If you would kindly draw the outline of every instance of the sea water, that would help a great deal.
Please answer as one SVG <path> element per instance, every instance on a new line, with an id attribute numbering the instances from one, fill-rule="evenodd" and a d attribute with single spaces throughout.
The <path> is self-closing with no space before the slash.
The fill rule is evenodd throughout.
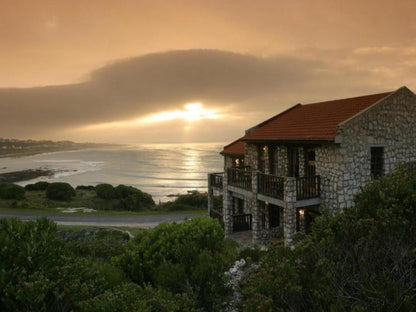
<path id="1" fill-rule="evenodd" d="M 116 146 L 39 154 L 31 156 L 25 156 L 5 158 L 0 159 L 0 173 L 30 169 L 48 169 L 56 172 L 50 177 L 40 177 L 36 179 L 17 183 L 23 185 L 39 181 L 58 182 L 69 182 L 72 186 L 83 185 L 96 185 L 102 183 L 108 183 L 114 185 L 123 184 L 133 186 L 151 194 L 156 202 L 171 200 L 171 195 L 184 194 L 192 190 L 207 192 L 207 174 L 211 172 L 221 172 L 223 168 L 223 158 L 219 153 L 225 143 L 191 143 L 189 144 L 148 144 Z"/>

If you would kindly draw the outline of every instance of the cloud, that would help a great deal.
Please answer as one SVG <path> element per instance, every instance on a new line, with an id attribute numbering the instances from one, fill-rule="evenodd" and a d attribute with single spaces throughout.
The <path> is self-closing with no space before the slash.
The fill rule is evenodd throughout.
<path id="1" fill-rule="evenodd" d="M 299 102 L 307 103 L 334 98 L 391 90 L 399 86 L 391 86 L 386 90 L 374 77 L 380 77 L 381 70 L 374 72 L 373 68 L 356 66 L 357 54 L 352 52 L 347 56 L 353 60 L 349 63 L 336 62 L 336 54 L 326 57 L 275 56 L 265 58 L 216 50 L 183 50 L 152 54 L 117 61 L 92 72 L 87 81 L 78 84 L 18 89 L 0 89 L 0 130 L 3 137 L 64 138 L 83 140 L 117 141 L 139 136 L 132 136 L 121 130 L 116 133 L 102 132 L 80 133 L 78 129 L 90 125 L 142 118 L 150 114 L 181 109 L 186 103 L 201 102 L 205 108 L 220 108 L 235 117 L 241 117 L 243 121 L 239 124 L 240 132 L 265 118 Z M 143 139 L 151 140 L 156 137 L 170 141 L 177 140 L 185 125 L 183 121 L 179 131 L 172 131 L 168 125 L 151 125 L 147 128 L 140 130 Z M 211 132 L 237 135 L 235 126 L 226 125 L 227 121 L 214 120 L 201 123 L 207 128 L 197 127 L 193 129 L 192 138 L 203 140 L 213 136 L 206 133 L 212 124 L 217 128 Z M 377 49 L 366 50 L 365 57 L 370 53 L 378 53 Z M 176 122 L 171 124 L 176 127 L 181 124 Z"/>

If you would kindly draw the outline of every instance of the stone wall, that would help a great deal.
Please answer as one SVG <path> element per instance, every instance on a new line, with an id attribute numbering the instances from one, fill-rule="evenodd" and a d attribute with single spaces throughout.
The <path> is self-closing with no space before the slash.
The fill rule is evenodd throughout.
<path id="1" fill-rule="evenodd" d="M 285 146 L 279 145 L 278 147 L 277 145 L 278 155 L 278 176 L 285 177 L 283 176 L 287 176 L 288 170 L 288 164 L 287 147 Z"/>
<path id="2" fill-rule="evenodd" d="M 341 143 L 342 166 L 341 167 L 342 175 L 341 180 L 343 185 L 338 190 L 338 198 L 340 209 L 353 205 L 353 196 L 360 190 L 360 186 L 367 184 L 371 179 L 370 163 L 371 157 L 371 147 L 376 146 L 380 146 L 384 147 L 384 174 L 388 174 L 392 172 L 397 168 L 398 164 L 416 160 L 416 96 L 406 88 L 402 88 L 381 102 L 362 112 L 358 115 L 340 125 L 338 129 L 339 135 L 337 138 Z"/>
<path id="3" fill-rule="evenodd" d="M 258 149 L 257 145 L 252 144 L 248 143 L 245 143 L 245 166 L 250 166 L 252 170 L 257 170 L 258 166 Z"/>
<path id="4" fill-rule="evenodd" d="M 232 168 L 234 166 L 234 162 L 233 157 L 232 157 L 228 155 L 224 155 L 224 170 L 225 172 L 227 168 Z"/>
<path id="5" fill-rule="evenodd" d="M 315 163 L 316 175 L 319 175 L 321 180 L 321 198 L 322 206 L 326 206 L 332 214 L 340 211 L 339 210 L 338 194 L 342 188 L 341 171 L 341 166 L 340 164 L 342 159 L 340 146 L 336 144 L 328 144 L 315 147 Z"/>

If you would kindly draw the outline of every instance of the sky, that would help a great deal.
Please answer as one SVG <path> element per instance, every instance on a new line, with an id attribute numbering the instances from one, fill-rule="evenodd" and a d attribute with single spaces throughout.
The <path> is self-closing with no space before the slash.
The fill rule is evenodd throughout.
<path id="1" fill-rule="evenodd" d="M 0 137 L 8 138 L 65 140 L 114 143 L 187 142 L 228 142 L 242 136 L 245 130 L 293 105 L 391 91 L 406 86 L 416 92 L 416 1 L 330 0 L 168 0 L 82 0 L 61 1 L 31 0 L 0 0 Z"/>

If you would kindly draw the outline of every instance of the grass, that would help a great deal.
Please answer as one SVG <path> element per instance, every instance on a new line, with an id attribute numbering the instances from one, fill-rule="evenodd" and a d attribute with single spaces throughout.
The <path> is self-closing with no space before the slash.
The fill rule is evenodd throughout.
<path id="1" fill-rule="evenodd" d="M 200 213 L 202 214 L 207 210 L 203 209 L 196 209 L 169 211 L 160 209 L 159 211 L 157 205 L 154 210 L 132 211 L 112 210 L 112 202 L 109 200 L 105 200 L 97 197 L 95 191 L 89 190 L 76 190 L 76 195 L 69 201 L 59 201 L 47 199 L 44 191 L 26 191 L 24 200 L 6 200 L 0 199 L 0 212 L 13 212 L 33 214 L 75 215 L 109 215 L 107 216 L 122 215 L 138 216 L 147 215 L 177 214 L 188 213 Z M 96 209 L 92 212 L 85 212 L 79 211 L 71 213 L 66 213 L 56 208 L 80 208 L 82 207 Z"/>

